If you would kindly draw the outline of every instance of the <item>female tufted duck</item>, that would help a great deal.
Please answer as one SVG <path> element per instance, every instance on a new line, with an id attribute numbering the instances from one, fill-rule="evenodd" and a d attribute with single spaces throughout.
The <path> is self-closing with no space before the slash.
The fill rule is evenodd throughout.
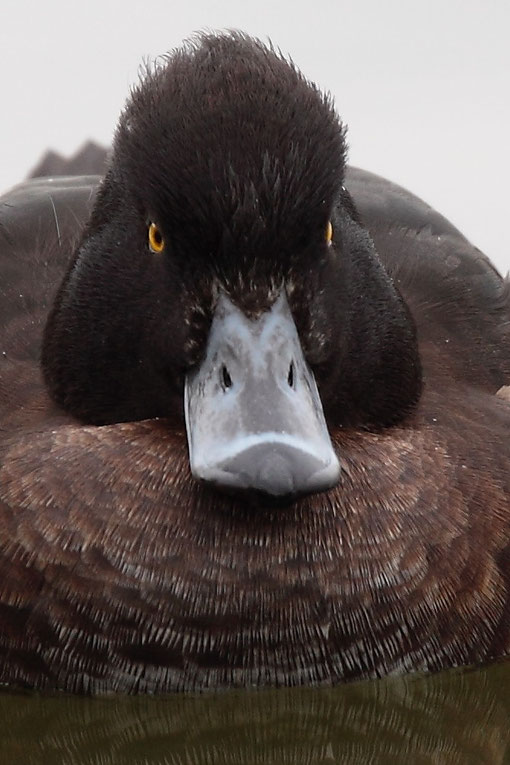
<path id="1" fill-rule="evenodd" d="M 41 180 L 23 184 L 4 196 L 0 209 L 1 337 L 0 360 L 0 682 L 15 686 L 83 692 L 157 692 L 241 686 L 323 684 L 413 670 L 433 670 L 500 657 L 510 650 L 510 409 L 501 389 L 510 383 L 510 290 L 486 258 L 447 221 L 409 193 L 373 175 L 345 168 L 345 132 L 330 101 L 274 50 L 238 33 L 201 35 L 148 72 L 122 112 L 106 177 Z"/>

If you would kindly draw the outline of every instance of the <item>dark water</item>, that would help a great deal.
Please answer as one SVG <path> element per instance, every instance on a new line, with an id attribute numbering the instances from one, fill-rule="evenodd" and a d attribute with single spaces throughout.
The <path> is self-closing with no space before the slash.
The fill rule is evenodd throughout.
<path id="1" fill-rule="evenodd" d="M 431 763 L 469 765 L 510 763 L 510 661 L 475 671 L 455 671 L 427 677 L 411 676 L 320 690 L 284 690 L 264 692 L 234 692 L 221 695 L 95 699 L 8 694 L 0 696 L 0 763 L 19 765 L 140 765 L 148 763 L 199 765 L 269 763 L 276 765 L 297 764 L 374 763 L 416 765 Z"/>

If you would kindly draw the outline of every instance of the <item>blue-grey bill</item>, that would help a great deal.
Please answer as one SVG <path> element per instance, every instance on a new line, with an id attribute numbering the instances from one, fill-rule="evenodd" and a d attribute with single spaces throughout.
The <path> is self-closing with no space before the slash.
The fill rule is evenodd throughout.
<path id="1" fill-rule="evenodd" d="M 340 465 L 332 445 L 314 377 L 305 360 L 285 292 L 282 291 L 270 310 L 254 320 L 248 318 L 224 293 L 220 294 L 211 326 L 205 358 L 199 367 L 187 375 L 185 386 L 185 414 L 191 470 L 194 477 L 226 489 L 252 490 L 277 497 L 324 491 L 339 481 Z"/>

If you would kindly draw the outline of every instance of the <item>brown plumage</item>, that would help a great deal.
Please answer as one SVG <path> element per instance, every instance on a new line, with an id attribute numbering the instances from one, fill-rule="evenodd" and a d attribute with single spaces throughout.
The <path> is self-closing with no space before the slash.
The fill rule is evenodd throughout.
<path id="1" fill-rule="evenodd" d="M 45 320 L 75 245 L 89 247 L 94 230 L 119 217 L 107 194 L 110 177 L 120 170 L 114 162 L 81 244 L 82 231 L 93 204 L 97 180 L 79 179 L 25 184 L 4 197 L 0 210 L 1 336 L 0 361 L 0 681 L 11 685 L 84 692 L 155 692 L 240 686 L 321 684 L 415 670 L 434 670 L 503 656 L 510 648 L 510 482 L 509 405 L 497 390 L 510 383 L 510 303 L 508 287 L 486 258 L 443 218 L 405 191 L 364 171 L 349 170 L 344 181 L 357 211 L 339 186 L 331 189 L 335 230 L 349 231 L 359 216 L 416 325 L 423 384 L 417 395 L 407 371 L 408 396 L 400 408 L 392 381 L 373 377 L 365 398 L 334 397 L 324 376 L 332 362 L 319 358 L 317 377 L 332 440 L 343 466 L 339 484 L 326 492 L 296 499 L 281 507 L 257 506 L 241 497 L 224 495 L 192 479 L 177 387 L 182 383 L 182 367 L 176 363 L 166 409 L 143 421 L 145 404 L 128 420 L 133 392 L 141 379 L 137 370 L 116 421 L 101 426 L 80 421 L 51 400 L 42 380 L 39 359 Z M 278 263 L 278 276 L 292 273 L 300 333 L 313 337 L 301 265 Z M 354 280 L 361 312 L 368 300 L 383 314 L 378 294 Z M 180 338 L 181 306 L 167 303 L 167 326 Z M 240 46 L 250 64 L 251 41 L 235 36 L 222 38 L 222 45 Z M 245 198 L 230 234 L 236 239 L 249 211 Z M 262 294 L 269 268 L 265 261 L 252 276 Z M 218 258 L 220 274 L 233 274 L 228 247 Z M 266 243 L 270 240 L 271 222 L 263 229 L 250 229 Z M 108 421 L 108 412 L 95 408 L 88 421 Z M 312 275 L 316 265 L 307 249 L 301 257 Z M 69 362 L 82 351 L 76 345 L 62 355 Z M 113 325 L 132 321 L 122 313 L 110 316 Z M 97 272 L 97 291 L 113 289 Z M 410 355 L 415 341 L 411 332 L 403 342 Z M 339 256 L 350 258 L 347 233 Z M 343 375 L 355 374 L 347 353 Z M 335 283 L 324 288 L 334 304 Z M 370 385 L 379 408 L 370 410 Z M 151 398 L 158 406 L 161 384 Z M 331 179 L 320 176 L 327 194 Z M 151 299 L 162 297 L 156 284 Z M 397 362 L 388 374 L 400 374 Z"/>

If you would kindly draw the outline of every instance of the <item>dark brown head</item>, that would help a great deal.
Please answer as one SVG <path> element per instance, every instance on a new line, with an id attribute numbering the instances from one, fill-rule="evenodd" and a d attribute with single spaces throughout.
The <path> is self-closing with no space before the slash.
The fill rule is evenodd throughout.
<path id="1" fill-rule="evenodd" d="M 328 488 L 339 479 L 338 465 L 326 428 L 349 426 L 381 428 L 399 421 L 411 411 L 420 395 L 421 375 L 413 320 L 382 265 L 343 185 L 346 153 L 345 131 L 329 101 L 277 52 L 239 33 L 200 36 L 147 71 L 121 116 L 110 164 L 89 223 L 60 290 L 45 331 L 43 370 L 52 396 L 65 409 L 85 422 L 100 424 L 161 416 L 178 423 L 186 415 L 192 469 L 196 476 L 228 488 L 285 496 Z"/>

